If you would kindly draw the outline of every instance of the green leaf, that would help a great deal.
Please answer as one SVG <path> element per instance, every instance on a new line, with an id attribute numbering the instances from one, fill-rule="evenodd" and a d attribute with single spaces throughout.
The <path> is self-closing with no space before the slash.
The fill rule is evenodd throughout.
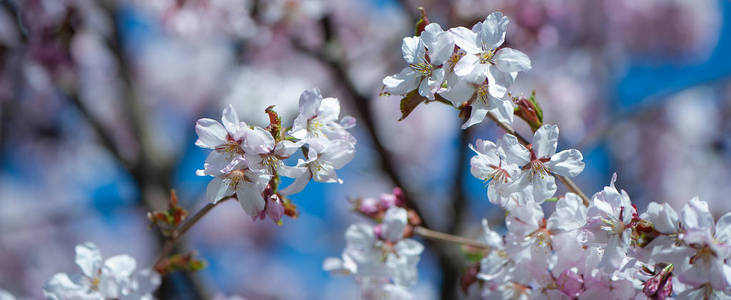
<path id="1" fill-rule="evenodd" d="M 560 199 L 556 197 L 551 197 L 553 198 L 549 198 L 544 201 L 546 202 L 556 202 Z"/>
<path id="2" fill-rule="evenodd" d="M 536 92 L 537 91 L 533 90 L 529 99 L 534 106 L 534 107 L 536 111 L 536 115 L 537 115 L 540 122 L 543 123 L 543 115 L 542 110 L 540 106 L 536 100 Z"/>
<path id="3" fill-rule="evenodd" d="M 401 99 L 400 105 L 400 109 L 403 116 L 397 121 L 401 121 L 405 119 L 418 105 L 427 100 L 426 98 L 418 94 L 418 90 L 414 90 L 409 92 L 405 97 Z"/>
<path id="4" fill-rule="evenodd" d="M 479 252 L 469 252 L 465 253 L 465 258 L 470 262 L 478 262 L 482 260 L 483 257 L 484 259 L 484 254 Z"/>

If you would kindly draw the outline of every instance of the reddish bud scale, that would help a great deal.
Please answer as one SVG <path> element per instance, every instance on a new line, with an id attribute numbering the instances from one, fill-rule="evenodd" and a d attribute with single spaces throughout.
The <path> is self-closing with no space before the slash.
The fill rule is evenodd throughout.
<path id="1" fill-rule="evenodd" d="M 517 107 L 514 114 L 522 119 L 530 126 L 533 131 L 536 131 L 542 124 L 542 118 L 539 116 L 538 109 L 535 104 L 535 103 L 525 98 L 514 99 L 514 101 Z"/>
<path id="2" fill-rule="evenodd" d="M 430 24 L 430 20 L 428 18 L 424 8 L 422 7 L 418 7 L 420 19 L 416 22 L 415 31 L 415 35 L 418 36 L 424 31 L 426 26 Z"/>
<path id="3" fill-rule="evenodd" d="M 464 272 L 460 278 L 460 287 L 464 294 L 467 295 L 469 287 L 473 284 L 478 281 L 477 275 L 480 270 L 480 263 L 476 262 L 468 266 L 468 267 Z"/>

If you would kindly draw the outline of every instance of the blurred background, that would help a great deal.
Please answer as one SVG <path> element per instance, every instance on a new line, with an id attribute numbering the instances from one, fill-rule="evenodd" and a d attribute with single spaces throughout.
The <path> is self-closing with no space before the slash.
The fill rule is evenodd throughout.
<path id="1" fill-rule="evenodd" d="M 477 138 L 494 139 L 503 133 L 489 121 L 462 132 L 455 111 L 439 104 L 420 105 L 405 121 L 399 122 L 399 97 L 378 97 L 383 76 L 398 72 L 404 65 L 400 51 L 401 37 L 412 35 L 418 6 L 424 6 L 431 20 L 445 27 L 470 26 L 498 9 L 510 18 L 506 44 L 530 55 L 534 69 L 521 74 L 511 91 L 517 96 L 536 90 L 547 123 L 558 124 L 561 130 L 560 148 L 577 148 L 583 152 L 588 168 L 575 180 L 589 196 L 607 184 L 613 172 L 619 173 L 618 187 L 625 189 L 642 211 L 649 201 L 667 202 L 678 210 L 695 194 L 708 201 L 716 217 L 731 209 L 731 2 L 724 0 L 354 0 L 0 0 L 0 263 L 0 287 L 23 299 L 42 298 L 42 284 L 55 272 L 75 272 L 73 247 L 87 240 L 96 243 L 106 257 L 126 253 L 136 258 L 139 267 L 151 265 L 161 245 L 157 230 L 149 229 L 145 212 L 165 207 L 171 187 L 177 190 L 181 204 L 192 212 L 206 204 L 203 194 L 209 178 L 195 176 L 195 170 L 201 168 L 208 151 L 195 147 L 194 121 L 202 117 L 219 119 L 222 108 L 230 103 L 247 122 L 266 127 L 265 107 L 274 103 L 287 124 L 295 117 L 300 92 L 318 86 L 324 95 L 340 98 L 344 113 L 356 116 L 357 156 L 340 174 L 344 185 L 312 183 L 293 198 L 300 211 L 299 219 L 285 219 L 282 227 L 267 221 L 252 222 L 235 201 L 222 204 L 190 230 L 181 249 L 196 250 L 209 266 L 196 274 L 177 274 L 165 280 L 159 297 L 170 299 L 225 298 L 236 294 L 249 299 L 353 299 L 359 295 L 353 279 L 333 277 L 320 269 L 325 257 L 339 256 L 345 243 L 343 233 L 349 223 L 365 221 L 351 213 L 350 197 L 376 197 L 400 184 L 420 205 L 424 218 L 433 228 L 471 237 L 479 237 L 479 219 L 487 217 L 493 227 L 502 224 L 503 211 L 489 204 L 482 182 L 470 176 L 468 144 Z M 422 299 L 460 298 L 456 282 L 465 264 L 456 246 L 434 243 L 421 259 L 419 284 L 411 289 Z M 515 127 L 526 136 L 530 129 L 521 124 Z"/>

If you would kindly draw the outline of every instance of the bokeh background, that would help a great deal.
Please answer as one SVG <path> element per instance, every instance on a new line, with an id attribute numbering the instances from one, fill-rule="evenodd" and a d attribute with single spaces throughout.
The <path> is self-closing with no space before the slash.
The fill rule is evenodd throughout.
<path id="1" fill-rule="evenodd" d="M 165 206 L 170 188 L 176 189 L 182 205 L 193 211 L 205 205 L 204 191 L 209 178 L 194 176 L 208 152 L 195 147 L 194 120 L 203 117 L 220 118 L 221 108 L 231 103 L 247 122 L 266 126 L 264 108 L 273 103 L 288 123 L 295 117 L 300 92 L 318 86 L 324 95 L 340 98 L 344 113 L 356 116 L 357 158 L 340 172 L 344 185 L 312 183 L 294 198 L 301 216 L 277 226 L 268 221 L 252 222 L 235 201 L 222 204 L 190 231 L 182 248 L 197 251 L 209 266 L 196 274 L 176 274 L 165 281 L 161 297 L 174 299 L 223 298 L 238 295 L 251 299 L 357 299 L 358 290 L 351 278 L 332 277 L 320 269 L 324 258 L 339 255 L 344 245 L 343 231 L 351 223 L 364 221 L 351 213 L 350 197 L 376 197 L 400 184 L 420 203 L 424 216 L 435 229 L 477 238 L 480 218 L 488 218 L 493 226 L 502 223 L 503 211 L 489 204 L 482 182 L 470 176 L 467 143 L 499 137 L 503 131 L 488 122 L 461 132 L 455 111 L 439 104 L 422 105 L 406 120 L 399 123 L 399 98 L 378 96 L 381 78 L 403 68 L 400 50 L 401 37 L 412 35 L 418 6 L 424 6 L 431 20 L 445 27 L 470 26 L 498 9 L 510 17 L 507 44 L 530 55 L 534 69 L 521 75 L 512 88 L 513 95 L 527 95 L 535 89 L 547 122 L 561 126 L 560 148 L 575 147 L 583 151 L 588 168 L 575 180 L 588 195 L 600 190 L 617 171 L 619 182 L 642 211 L 649 201 L 668 202 L 678 210 L 695 194 L 708 201 L 716 217 L 731 209 L 731 2 L 724 0 L 351 0 L 2 0 L 0 16 L 0 287 L 23 299 L 42 298 L 42 284 L 55 272 L 75 272 L 73 246 L 87 240 L 96 243 L 105 255 L 131 254 L 141 267 L 151 265 L 161 244 L 155 230 L 149 230 L 145 212 Z M 413 289 L 420 299 L 461 297 L 455 283 L 465 263 L 454 246 L 438 245 L 421 257 L 419 283 Z M 530 130 L 516 126 L 525 135 Z"/>

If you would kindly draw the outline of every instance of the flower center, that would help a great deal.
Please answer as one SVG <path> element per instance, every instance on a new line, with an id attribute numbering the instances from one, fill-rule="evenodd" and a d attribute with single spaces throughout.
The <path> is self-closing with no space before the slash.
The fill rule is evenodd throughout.
<path id="1" fill-rule="evenodd" d="M 314 117 L 307 121 L 309 122 L 308 123 L 307 130 L 312 133 L 316 136 L 320 136 L 322 130 L 324 126 L 320 121 L 318 121 L 316 117 Z"/>
<path id="2" fill-rule="evenodd" d="M 481 53 L 479 62 L 482 64 L 486 64 L 488 63 L 492 64 L 492 59 L 494 55 L 494 50 L 490 50 Z"/>
<path id="3" fill-rule="evenodd" d="M 421 74 L 422 76 L 427 77 L 431 76 L 433 68 L 431 64 L 423 62 L 419 62 L 421 63 L 413 64 L 408 65 L 413 69 Z"/>
<path id="4" fill-rule="evenodd" d="M 690 263 L 693 264 L 698 260 L 700 259 L 706 262 L 707 262 L 711 261 L 714 256 L 716 255 L 714 251 L 710 248 L 710 246 L 704 244 L 704 245 L 699 248 L 696 248 L 696 254 L 690 258 Z"/>
<path id="5" fill-rule="evenodd" d="M 482 83 L 484 84 L 479 85 L 476 90 L 476 99 L 484 104 L 488 104 L 488 98 L 489 92 L 487 83 Z"/>

